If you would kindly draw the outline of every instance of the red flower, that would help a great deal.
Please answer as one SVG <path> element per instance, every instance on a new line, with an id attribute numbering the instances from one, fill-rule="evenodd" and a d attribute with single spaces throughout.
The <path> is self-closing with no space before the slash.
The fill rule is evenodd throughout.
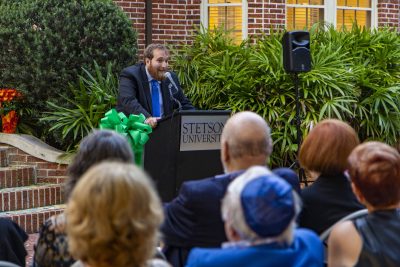
<path id="1" fill-rule="evenodd" d="M 18 117 L 16 111 L 14 110 L 12 110 L 4 116 L 2 116 L 2 132 L 7 133 L 15 133 L 18 121 Z"/>
<path id="2" fill-rule="evenodd" d="M 4 114 L 1 116 L 2 120 L 2 132 L 7 133 L 15 133 L 18 122 L 18 117 L 17 113 L 14 108 L 16 108 L 15 103 L 12 102 L 14 99 L 22 96 L 20 92 L 13 88 L 0 88 L 0 114 Z"/>

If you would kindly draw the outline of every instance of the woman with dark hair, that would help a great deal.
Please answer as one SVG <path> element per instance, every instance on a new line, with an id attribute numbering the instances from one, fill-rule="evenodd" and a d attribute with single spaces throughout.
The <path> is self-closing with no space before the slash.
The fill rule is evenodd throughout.
<path id="1" fill-rule="evenodd" d="M 65 199 L 68 200 L 73 189 L 83 174 L 92 166 L 103 161 L 119 161 L 127 163 L 134 163 L 134 158 L 133 153 L 126 138 L 116 132 L 108 130 L 98 130 L 84 138 L 80 144 L 79 149 L 72 162 L 69 166 L 67 171 L 68 177 L 65 187 Z M 50 266 L 56 266 L 61 267 L 66 266 L 70 266 L 76 261 L 71 256 L 68 250 L 68 241 L 65 232 L 65 217 L 63 212 L 61 214 L 53 216 L 46 221 L 42 227 L 35 249 L 34 261 L 33 266 L 43 267 Z"/>
<path id="2" fill-rule="evenodd" d="M 351 186 L 358 199 L 366 206 L 369 214 L 365 217 L 359 218 L 352 221 L 345 221 L 335 225 L 330 235 L 328 242 L 328 265 L 345 267 L 350 266 L 378 266 L 383 267 L 388 266 L 400 266 L 400 209 L 400 154 L 393 148 L 385 144 L 378 142 L 367 142 L 357 147 L 351 154 L 349 158 L 349 173 L 351 180 Z"/>
<path id="3" fill-rule="evenodd" d="M 307 187 L 302 190 L 301 195 L 303 202 L 303 208 L 299 222 L 300 226 L 311 229 L 320 234 L 343 217 L 353 212 L 364 208 L 357 200 L 344 173 L 348 166 L 347 159 L 352 150 L 359 144 L 359 139 L 353 128 L 344 122 L 333 119 L 326 119 L 316 125 L 305 139 L 301 147 L 299 155 L 300 165 L 308 171 L 318 174 L 318 177 L 312 185 Z"/>

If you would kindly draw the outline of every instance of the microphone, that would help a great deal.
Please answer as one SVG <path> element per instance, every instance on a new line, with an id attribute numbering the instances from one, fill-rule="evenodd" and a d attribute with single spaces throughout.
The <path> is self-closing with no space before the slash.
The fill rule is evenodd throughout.
<path id="1" fill-rule="evenodd" d="M 179 90 L 177 86 L 172 77 L 170 72 L 165 72 L 164 76 L 170 81 L 170 84 L 168 86 L 169 91 L 171 100 L 178 104 L 178 110 L 180 110 L 182 109 L 182 105 L 179 100 L 177 100 L 172 92 L 171 87 L 173 86 L 175 90 L 175 92 L 178 92 Z"/>

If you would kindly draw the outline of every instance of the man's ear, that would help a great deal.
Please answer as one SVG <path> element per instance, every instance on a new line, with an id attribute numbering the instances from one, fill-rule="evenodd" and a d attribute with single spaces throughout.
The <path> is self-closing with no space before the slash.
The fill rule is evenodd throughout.
<path id="1" fill-rule="evenodd" d="M 149 65 L 151 61 L 149 58 L 145 58 L 145 65 Z"/>
<path id="2" fill-rule="evenodd" d="M 221 161 L 226 163 L 229 162 L 230 158 L 229 153 L 229 147 L 228 142 L 224 141 L 223 140 L 221 147 Z"/>
<path id="3" fill-rule="evenodd" d="M 241 238 L 239 234 L 230 224 L 226 223 L 225 222 L 224 228 L 225 226 L 226 237 L 227 235 L 228 240 L 232 242 L 239 241 L 241 240 Z"/>

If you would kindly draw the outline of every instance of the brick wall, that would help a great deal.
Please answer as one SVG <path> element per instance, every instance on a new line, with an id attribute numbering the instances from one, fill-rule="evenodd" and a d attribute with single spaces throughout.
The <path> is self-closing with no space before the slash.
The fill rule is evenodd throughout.
<path id="1" fill-rule="evenodd" d="M 383 27 L 385 26 L 390 27 L 394 27 L 398 29 L 399 32 L 400 30 L 400 0 L 384 0 L 382 1 L 378 1 L 378 27 Z"/>
<path id="2" fill-rule="evenodd" d="M 200 26 L 200 4 L 201 0 L 152 0 L 152 24 L 153 28 L 152 35 L 152 39 L 153 43 L 159 43 L 178 46 L 182 43 L 190 43 L 195 29 Z M 114 2 L 122 8 L 128 15 L 132 22 L 133 27 L 138 31 L 138 46 L 141 56 L 145 46 L 145 0 L 114 0 Z"/>
<path id="3" fill-rule="evenodd" d="M 263 33 L 270 34 L 272 30 L 279 29 L 283 29 L 285 26 L 285 0 L 248 0 L 248 35 L 249 37 Z"/>
<path id="4" fill-rule="evenodd" d="M 193 35 L 194 26 L 200 25 L 200 0 L 177 0 L 173 1 L 169 0 L 153 0 L 153 42 L 158 42 L 162 43 L 166 40 L 168 40 L 168 44 L 173 45 L 178 45 L 181 43 L 189 43 Z"/>
<path id="5" fill-rule="evenodd" d="M 201 0 L 152 0 L 152 6 L 153 16 L 152 20 L 153 30 L 153 42 L 178 46 L 182 43 L 190 44 L 195 28 L 200 26 L 200 10 Z M 271 30 L 282 29 L 285 27 L 285 15 L 286 0 L 248 0 L 248 33 L 249 37 L 263 33 L 270 34 Z M 133 27 L 139 32 L 138 41 L 140 56 L 145 46 L 145 0 L 114 0 L 128 15 L 132 22 Z M 378 0 L 377 8 L 378 16 L 378 23 L 379 27 L 385 26 L 396 27 L 400 32 L 400 0 Z"/>
<path id="6" fill-rule="evenodd" d="M 137 30 L 138 34 L 138 45 L 139 51 L 143 51 L 143 50 L 145 46 L 145 0 L 114 0 L 114 1 L 117 5 L 121 7 L 128 16 L 132 22 L 132 24 L 133 28 Z"/>

